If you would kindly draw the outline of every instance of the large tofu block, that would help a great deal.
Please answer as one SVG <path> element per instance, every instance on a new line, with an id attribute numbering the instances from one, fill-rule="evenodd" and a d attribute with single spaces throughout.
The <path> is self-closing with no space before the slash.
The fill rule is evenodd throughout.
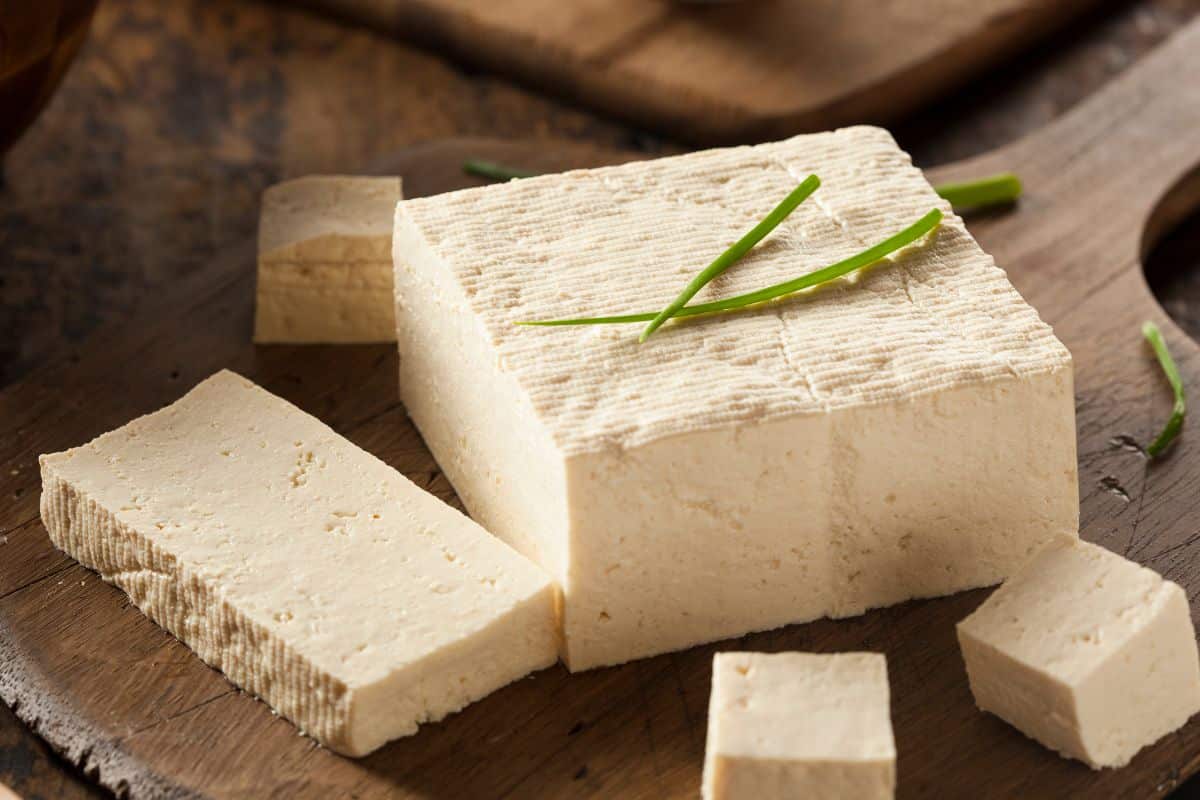
<path id="1" fill-rule="evenodd" d="M 264 192 L 260 216 L 254 341 L 261 343 L 350 343 L 391 342 L 394 338 L 391 249 L 392 220 L 396 203 L 401 199 L 401 180 L 395 177 L 311 176 L 276 184 Z"/>
<path id="2" fill-rule="evenodd" d="M 858 127 L 778 142 L 530 179 L 399 203 L 394 237 L 400 389 L 407 410 L 474 518 L 555 575 L 563 590 L 564 659 L 575 671 L 759 630 L 992 584 L 1009 575 L 1056 532 L 1077 529 L 1078 508 L 1071 356 L 883 129 Z M 902 229 L 936 206 L 948 214 L 936 236 L 854 279 L 749 312 L 669 324 L 640 346 L 637 326 L 530 328 L 516 321 L 651 310 L 664 306 L 694 274 L 759 220 L 805 176 L 816 172 L 823 186 L 747 256 L 703 291 L 696 301 L 762 288 L 846 258 Z"/>
<path id="3" fill-rule="evenodd" d="M 1186 594 L 1177 584 L 1095 545 L 1066 537 L 1052 542 L 957 627 L 973 695 L 980 708 L 992 712 L 1046 746 L 1095 768 L 1124 766 L 1142 748 L 1182 726 L 1200 707 L 1200 662 Z"/>
<path id="4" fill-rule="evenodd" d="M 806 797 L 815 800 L 886 800 L 894 797 L 896 752 L 891 724 L 886 659 L 882 654 L 864 653 L 833 654 L 725 652 L 714 657 L 702 793 L 705 800 L 768 800 Z"/>
<path id="5" fill-rule="evenodd" d="M 257 695 L 321 743 L 346 755 L 363 755 L 395 737 L 408 735 L 502 686 L 556 660 L 553 583 L 541 571 L 464 516 L 310 416 L 231 372 L 218 372 L 173 404 L 72 450 L 42 456 L 42 517 L 53 543 L 122 589 L 141 610 L 240 686 Z"/>

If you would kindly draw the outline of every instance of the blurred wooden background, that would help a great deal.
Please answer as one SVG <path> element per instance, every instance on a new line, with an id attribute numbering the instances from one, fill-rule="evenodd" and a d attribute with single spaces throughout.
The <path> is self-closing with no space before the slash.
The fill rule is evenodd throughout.
<path id="1" fill-rule="evenodd" d="M 659 153 L 676 151 L 679 144 L 626 127 L 368 31 L 278 4 L 229 0 L 102 0 L 89 41 L 50 107 L 8 157 L 0 194 L 0 386 L 13 382 L 44 358 L 66 354 L 100 324 L 125 319 L 222 253 L 254 236 L 259 192 L 269 183 L 303 173 L 346 170 L 410 143 L 444 136 L 565 137 Z M 990 149 L 1041 126 L 1089 94 L 1200 12 L 1200 0 L 1143 0 L 1108 4 L 983 80 L 913 114 L 893 129 L 921 165 L 929 166 Z M 27 799 L 102 796 L 73 767 L 59 760 L 0 703 L 0 779 Z M 1151 278 L 1166 307 L 1193 335 L 1200 335 L 1200 220 L 1191 220 L 1157 249 L 1150 263 Z"/>

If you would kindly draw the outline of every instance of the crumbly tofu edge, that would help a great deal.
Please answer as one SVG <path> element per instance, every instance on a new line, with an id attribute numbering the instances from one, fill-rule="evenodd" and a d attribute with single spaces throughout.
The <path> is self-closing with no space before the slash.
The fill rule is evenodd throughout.
<path id="1" fill-rule="evenodd" d="M 220 594 L 191 570 L 57 474 L 51 456 L 40 457 L 42 475 L 41 516 L 53 544 L 127 594 L 132 602 L 148 617 L 192 649 L 207 664 L 228 676 L 233 683 L 260 697 L 306 733 L 332 749 L 352 754 L 351 737 L 347 724 L 352 697 L 348 686 L 327 674 L 222 599 Z M 297 677 L 286 686 L 268 680 L 268 674 L 292 674 Z M 307 692 L 319 697 L 321 702 L 305 703 Z M 261 660 L 270 664 L 268 671 L 255 668 Z"/>

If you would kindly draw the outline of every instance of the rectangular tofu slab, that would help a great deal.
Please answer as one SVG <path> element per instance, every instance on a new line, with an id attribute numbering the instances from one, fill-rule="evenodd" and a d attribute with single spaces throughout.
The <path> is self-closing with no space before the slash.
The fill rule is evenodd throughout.
<path id="1" fill-rule="evenodd" d="M 856 800 L 888 800 L 894 796 L 896 751 L 891 726 L 886 658 L 880 653 L 847 653 L 827 655 L 789 652 L 774 654 L 727 652 L 714 656 L 702 793 L 705 800 L 770 800 L 790 798 L 852 798 Z"/>
<path id="2" fill-rule="evenodd" d="M 401 394 L 406 408 L 474 518 L 546 568 L 563 587 L 565 661 L 576 671 L 746 633 L 1000 582 L 1057 531 L 1077 529 L 1078 505 L 1071 356 L 883 129 L 858 127 L 771 143 L 541 177 L 403 202 L 397 206 L 394 243 Z M 823 185 L 755 249 L 701 292 L 696 302 L 750 291 L 819 269 L 888 238 L 937 206 L 948 215 L 934 237 L 849 280 L 749 312 L 669 323 L 645 344 L 638 344 L 639 325 L 555 328 L 518 327 L 518 321 L 656 310 L 812 172 Z"/>
<path id="3" fill-rule="evenodd" d="M 1150 570 L 1095 545 L 1066 537 L 1050 543 L 957 628 L 972 691 L 980 709 L 992 712 L 1051 749 L 1096 768 L 1125 766 L 1140 749 L 1182 726 L 1200 707 L 1200 661 L 1185 591 Z"/>
<path id="4" fill-rule="evenodd" d="M 474 523 L 300 409 L 225 370 L 204 381 L 177 402 L 74 449 L 41 457 L 43 522 L 56 545 L 126 592 L 138 607 L 238 685 L 255 694 L 327 747 L 347 755 L 361 756 L 556 660 L 553 584 L 545 574 Z"/>
<path id="5" fill-rule="evenodd" d="M 258 269 L 254 341 L 262 343 L 351 343 L 394 341 L 391 248 L 392 220 L 396 203 L 402 198 L 399 177 L 310 176 L 277 184 L 264 191 L 259 226 Z"/>

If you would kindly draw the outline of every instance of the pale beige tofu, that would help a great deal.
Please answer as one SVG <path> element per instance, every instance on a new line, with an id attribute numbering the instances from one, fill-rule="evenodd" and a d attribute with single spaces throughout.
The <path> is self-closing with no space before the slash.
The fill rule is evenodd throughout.
<path id="1" fill-rule="evenodd" d="M 758 630 L 999 583 L 1058 531 L 1078 528 L 1072 364 L 1068 352 L 883 129 L 856 127 L 777 142 L 522 180 L 399 203 L 394 238 L 400 390 L 406 409 L 474 518 L 552 573 L 563 589 L 564 658 L 572 670 L 611 664 Z M 666 325 L 645 344 L 638 344 L 639 325 L 531 329 L 516 321 L 657 310 L 812 172 L 823 185 L 754 250 L 696 297 L 701 301 L 758 289 L 843 260 L 909 226 L 935 206 L 947 214 L 936 236 L 851 279 L 756 311 Z"/>
<path id="2" fill-rule="evenodd" d="M 1200 662 L 1186 594 L 1178 585 L 1103 548 L 1068 536 L 1050 543 L 958 627 L 958 636 L 975 700 L 981 709 L 994 713 L 1043 745 L 1096 768 L 1125 766 L 1138 751 L 1183 725 L 1200 707 Z"/>
<path id="3" fill-rule="evenodd" d="M 392 295 L 391 232 L 395 204 L 401 199 L 401 180 L 395 177 L 309 176 L 273 185 L 264 192 L 259 225 L 258 262 L 254 340 L 260 343 L 355 343 L 394 341 L 394 303 Z"/>
<path id="4" fill-rule="evenodd" d="M 891 724 L 886 659 L 882 654 L 866 653 L 815 654 L 788 652 L 775 654 L 728 652 L 714 656 L 702 793 L 705 800 L 781 800 L 806 797 L 815 800 L 886 800 L 894 797 L 896 752 Z"/>
<path id="5" fill-rule="evenodd" d="M 238 685 L 258 696 L 328 748 L 350 755 L 361 756 L 556 660 L 554 587 L 546 574 L 460 513 L 309 415 L 232 372 L 220 371 L 174 403 L 71 450 L 42 456 L 42 517 L 53 543 L 127 593 L 135 605 Z"/>

